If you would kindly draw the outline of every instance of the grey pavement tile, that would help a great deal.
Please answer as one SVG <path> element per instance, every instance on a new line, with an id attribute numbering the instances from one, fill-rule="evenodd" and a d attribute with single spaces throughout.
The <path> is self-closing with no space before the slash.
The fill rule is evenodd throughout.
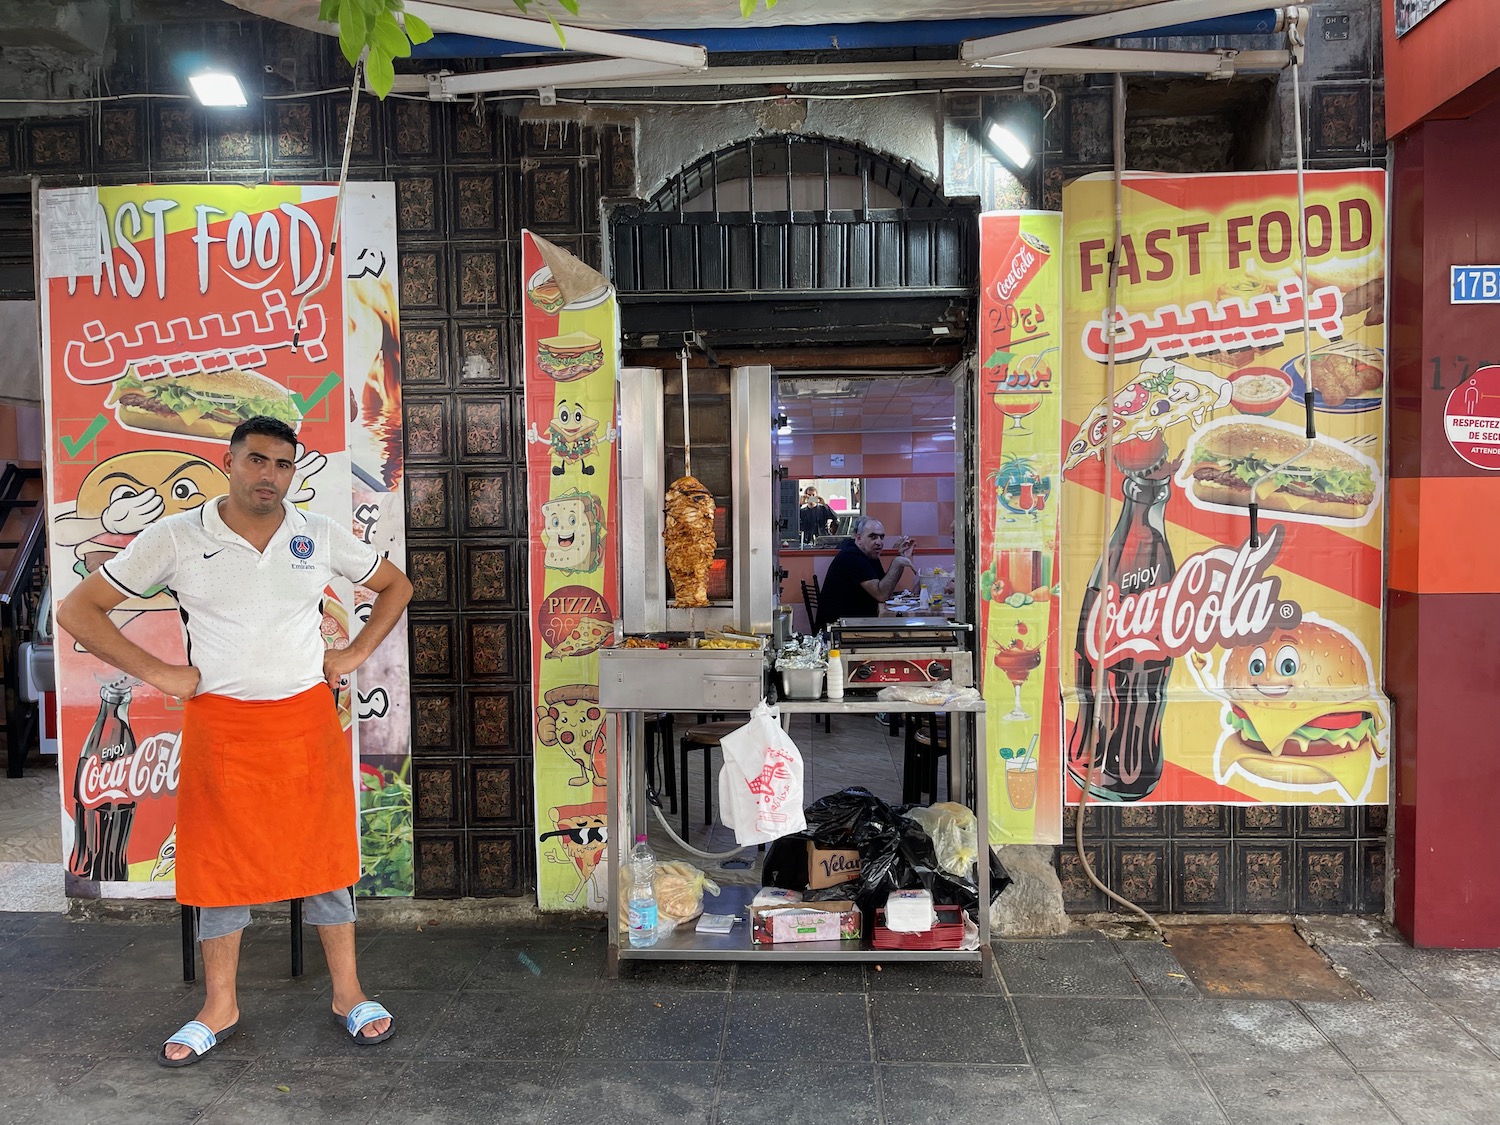
<path id="1" fill-rule="evenodd" d="M 1423 994 L 1414 982 L 1388 960 L 1381 956 L 1380 947 L 1375 945 L 1321 945 L 1317 948 L 1339 969 L 1343 971 L 1372 997 L 1377 1000 L 1410 999 L 1423 999 Z"/>
<path id="2" fill-rule="evenodd" d="M 1234 1125 L 1400 1125 L 1359 1074 L 1257 1068 L 1245 1069 L 1202 1069 L 1203 1077 Z"/>
<path id="3" fill-rule="evenodd" d="M 380 933 L 359 953 L 360 980 L 369 988 L 451 991 L 463 985 L 484 959 L 492 954 L 497 944 L 495 938 L 478 937 L 465 930 L 439 930 L 420 933 Z"/>
<path id="4" fill-rule="evenodd" d="M 996 959 L 1008 990 L 1014 995 L 1140 997 L 1142 993 L 1133 976 L 1130 967 L 1112 942 L 1062 941 L 1004 941 L 995 943 Z"/>
<path id="5" fill-rule="evenodd" d="M 386 990 L 368 990 L 368 997 L 385 1005 L 392 1015 L 396 1031 L 383 1043 L 362 1046 L 354 1041 L 342 1023 L 334 1017 L 329 996 L 314 998 L 288 1020 L 281 1034 L 267 1041 L 265 1053 L 278 1058 L 347 1058 L 354 1054 L 377 1053 L 383 1057 L 403 1059 L 431 1053 L 429 1040 L 435 1035 L 440 1039 L 443 1019 L 457 992 Z M 242 1001 L 242 1020 L 246 1004 Z"/>
<path id="6" fill-rule="evenodd" d="M 1116 946 L 1142 989 L 1147 995 L 1156 998 L 1196 998 L 1201 994 L 1170 950 L 1159 941 L 1122 941 L 1117 941 Z"/>
<path id="7" fill-rule="evenodd" d="M 64 1091 L 59 1109 L 63 1114 L 76 1114 L 79 1120 L 120 1122 L 137 1121 L 163 1125 L 173 1122 L 191 1122 L 228 1091 L 253 1063 L 249 1061 L 212 1058 L 184 1068 L 168 1069 L 146 1060 L 128 1059 L 106 1059 Z"/>
<path id="8" fill-rule="evenodd" d="M 174 932 L 166 934 L 144 929 L 110 936 L 126 939 L 100 942 L 108 946 L 105 959 L 75 975 L 68 983 L 74 987 L 114 987 L 168 989 L 184 991 L 193 986 L 183 980 L 183 964 L 180 934 Z M 200 980 L 202 971 L 200 963 L 197 970 Z"/>
<path id="9" fill-rule="evenodd" d="M 618 978 L 601 977 L 599 986 L 602 991 L 660 990 L 667 989 L 725 992 L 731 988 L 735 967 L 731 962 L 657 960 L 640 959 L 620 961 Z"/>
<path id="10" fill-rule="evenodd" d="M 48 999 L 57 989 L 50 987 L 8 983 L 0 983 L 0 1027 L 27 1009 Z"/>
<path id="11" fill-rule="evenodd" d="M 881 1062 L 969 1063 L 978 1064 L 1023 1064 L 1028 1061 L 1010 1004 L 1003 996 L 974 996 L 887 994 L 870 998 L 876 1057 Z"/>
<path id="12" fill-rule="evenodd" d="M 686 1062 L 635 1062 L 619 1060 L 578 1060 L 564 1065 L 551 1100 L 541 1118 L 543 1125 L 582 1125 L 588 1123 L 619 1125 L 660 1125 L 665 1122 L 705 1125 L 710 1120 L 715 1084 L 715 1064 Z"/>
<path id="13" fill-rule="evenodd" d="M 1271 1068 L 1349 1071 L 1349 1065 L 1327 1039 L 1290 1001 L 1198 1000 L 1160 1000 L 1157 1006 L 1184 1049 L 1203 1067 L 1261 1066 Z"/>
<path id="14" fill-rule="evenodd" d="M 62 1112 L 63 1099 L 66 1089 L 81 1078 L 99 1061 L 96 1057 L 55 1055 L 44 1059 L 8 1057 L 0 1071 L 0 1120 L 10 1125 L 29 1125 L 67 1120 L 72 1115 Z"/>
<path id="15" fill-rule="evenodd" d="M 1389 944 L 1375 947 L 1381 957 L 1398 969 L 1430 998 L 1456 998 L 1475 994 L 1500 992 L 1500 950 L 1416 949 L 1406 945 Z"/>
<path id="16" fill-rule="evenodd" d="M 790 1056 L 781 1061 L 756 1063 L 737 1062 L 725 1063 L 720 1072 L 715 1125 L 867 1125 L 880 1119 L 874 1066 L 830 1063 L 822 1060 L 810 1062 L 804 1057 Z"/>
<path id="17" fill-rule="evenodd" d="M 103 933 L 97 932 L 72 932 L 41 938 L 29 932 L 23 940 L 7 943 L 4 957 L 0 959 L 0 984 L 64 985 L 70 983 L 81 974 L 109 959 L 115 951 L 115 944 L 105 941 Z"/>
<path id="18" fill-rule="evenodd" d="M 735 991 L 840 992 L 862 992 L 866 988 L 864 966 L 860 963 L 814 962 L 772 962 L 756 961 L 737 963 L 734 968 L 732 986 Z"/>
<path id="19" fill-rule="evenodd" d="M 303 975 L 294 978 L 291 973 L 291 946 L 289 932 L 284 925 L 276 927 L 263 926 L 244 931 L 238 965 L 237 986 L 239 991 L 296 988 L 312 992 L 329 989 L 331 982 L 314 927 L 306 927 L 303 948 Z M 200 956 L 197 966 L 197 978 L 201 983 L 203 970 Z"/>
<path id="20" fill-rule="evenodd" d="M 996 1122 L 1024 1122 L 1028 1125 L 1057 1125 L 1058 1118 L 1036 1072 L 1031 1067 L 910 1064 L 884 1064 L 880 1070 L 885 1125 L 992 1125 Z"/>
<path id="21" fill-rule="evenodd" d="M 582 1031 L 589 998 L 573 990 L 524 991 L 465 991 L 459 993 L 426 1046 L 429 1056 L 456 1059 L 488 1058 L 503 1059 L 547 1059 L 572 1055 Z"/>
<path id="22" fill-rule="evenodd" d="M 1483 1069 L 1500 1066 L 1500 1061 L 1464 1030 L 1453 1018 L 1433 1003 L 1422 1001 L 1390 1001 L 1386 1002 L 1302 1003 L 1302 1009 L 1361 1072 L 1369 1070 Z"/>
<path id="23" fill-rule="evenodd" d="M 1500 1072 L 1404 1072 L 1398 1073 L 1373 1070 L 1363 1076 L 1405 1125 L 1491 1125 L 1500 1120 Z"/>
<path id="24" fill-rule="evenodd" d="M 1462 999 L 1435 1001 L 1436 1005 L 1454 1017 L 1489 1049 L 1500 1054 L 1500 1012 L 1493 997 L 1483 996 L 1472 996 Z"/>
<path id="25" fill-rule="evenodd" d="M 273 1053 L 277 1043 L 294 1029 L 320 1016 L 327 999 L 296 991 L 242 990 L 238 994 L 240 1014 L 236 1033 L 215 1050 L 216 1054 L 234 1058 L 252 1059 Z M 203 1000 L 201 991 L 189 1002 L 185 1002 L 157 1026 L 158 1038 L 163 1040 L 186 1021 L 194 1018 Z"/>
<path id="26" fill-rule="evenodd" d="M 403 1125 L 452 1125 L 456 1122 L 483 1122 L 498 1125 L 536 1125 L 541 1121 L 549 1097 L 557 1085 L 562 1064 L 554 1061 L 500 1062 L 492 1060 L 451 1061 L 443 1059 L 430 1059 L 407 1067 L 378 1111 L 378 1120 Z M 596 1111 L 590 1120 L 601 1123 L 604 1115 Z"/>
<path id="27" fill-rule="evenodd" d="M 981 976 L 981 964 L 976 961 L 895 961 L 873 963 L 866 967 L 866 986 L 871 994 L 899 992 L 978 994 L 1001 995 L 1004 990 L 998 974 L 986 979 Z"/>
<path id="28" fill-rule="evenodd" d="M 1226 1118 L 1213 1097 L 1189 1067 L 1178 1071 L 1144 1071 L 1128 1066 L 1042 1066 L 1042 1077 L 1062 1125 L 1167 1125 L 1222 1125 Z"/>
<path id="29" fill-rule="evenodd" d="M 728 995 L 709 992 L 663 991 L 655 995 L 644 992 L 618 992 L 594 995 L 585 1019 L 586 1032 L 577 1043 L 577 1053 L 585 1057 L 673 1061 L 717 1060 L 724 1037 L 728 1005 Z"/>
<path id="30" fill-rule="evenodd" d="M 325 1125 L 368 1122 L 373 1118 L 385 1094 L 397 1081 L 401 1070 L 373 1057 L 367 1060 L 297 1060 L 263 1059 L 254 1062 L 227 1093 L 197 1120 L 208 1125 L 306 1125 L 309 1121 Z"/>
<path id="31" fill-rule="evenodd" d="M 1021 996 L 1014 1000 L 1033 1065 L 1045 1067 L 1132 1067 L 1144 1069 L 1187 1068 L 1188 1057 L 1177 1047 L 1165 1022 L 1148 1000 L 1141 999 L 1033 997 Z"/>
<path id="32" fill-rule="evenodd" d="M 144 1055 L 153 1058 L 162 1041 L 177 1028 L 181 1021 L 161 1030 L 174 1016 L 179 999 L 163 992 L 117 989 L 105 991 L 59 989 L 50 996 L 0 1025 L 0 1057 L 45 1057 L 52 1054 L 75 1055 Z"/>
<path id="33" fill-rule="evenodd" d="M 0 912 L 0 942 L 5 942 L 21 936 L 35 928 L 42 916 L 34 913 L 22 912 Z"/>
<path id="34" fill-rule="evenodd" d="M 603 935 L 596 933 L 569 933 L 565 931 L 506 931 L 499 934 L 466 983 L 467 987 L 493 989 L 524 988 L 593 988 L 602 977 L 606 962 L 607 946 Z"/>
<path id="35" fill-rule="evenodd" d="M 772 1061 L 806 1056 L 812 1044 L 816 1044 L 817 1057 L 824 1061 L 871 1062 L 869 1019 L 864 995 L 831 994 L 765 993 L 733 993 L 730 1005 L 730 1022 L 723 1055 L 724 1059 Z"/>

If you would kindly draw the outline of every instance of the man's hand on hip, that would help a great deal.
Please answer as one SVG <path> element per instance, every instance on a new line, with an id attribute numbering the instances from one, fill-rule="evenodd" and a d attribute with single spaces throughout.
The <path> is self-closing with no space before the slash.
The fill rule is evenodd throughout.
<path id="1" fill-rule="evenodd" d="M 359 667 L 363 660 L 353 646 L 340 649 L 329 648 L 325 650 L 323 666 L 325 680 L 330 688 L 336 693 L 343 687 L 347 686 L 347 676 Z"/>
<path id="2" fill-rule="evenodd" d="M 190 699 L 196 694 L 201 680 L 200 670 L 193 665 L 165 665 L 162 671 L 146 679 L 165 695 L 182 700 Z"/>

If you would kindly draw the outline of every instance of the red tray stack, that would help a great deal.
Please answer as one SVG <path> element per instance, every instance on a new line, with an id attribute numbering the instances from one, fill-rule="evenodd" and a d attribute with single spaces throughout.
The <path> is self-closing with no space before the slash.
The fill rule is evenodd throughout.
<path id="1" fill-rule="evenodd" d="M 955 905 L 939 905 L 934 908 L 939 921 L 929 931 L 916 933 L 899 932 L 888 929 L 884 924 L 885 908 L 877 908 L 875 925 L 873 931 L 873 948 L 877 950 L 934 950 L 957 949 L 962 945 L 964 929 L 962 908 Z"/>

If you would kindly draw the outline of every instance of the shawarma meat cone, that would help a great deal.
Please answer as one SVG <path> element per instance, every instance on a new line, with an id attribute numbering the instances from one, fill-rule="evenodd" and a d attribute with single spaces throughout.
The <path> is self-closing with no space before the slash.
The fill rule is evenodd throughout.
<path id="1" fill-rule="evenodd" d="M 666 563 L 676 594 L 674 605 L 680 608 L 706 607 L 710 604 L 707 594 L 707 578 L 714 556 L 714 500 L 711 493 L 693 476 L 683 476 L 670 485 L 665 496 L 666 524 L 664 534 Z"/>

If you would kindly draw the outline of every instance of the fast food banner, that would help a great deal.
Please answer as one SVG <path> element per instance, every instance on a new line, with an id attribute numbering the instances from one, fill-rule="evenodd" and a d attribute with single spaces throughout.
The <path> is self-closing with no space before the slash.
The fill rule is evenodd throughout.
<path id="1" fill-rule="evenodd" d="M 233 427 L 257 413 L 281 418 L 298 433 L 297 471 L 288 495 L 295 503 L 345 522 L 404 565 L 393 187 L 389 184 L 351 184 L 337 261 L 330 260 L 336 186 L 145 185 L 47 190 L 40 194 L 39 235 L 51 583 L 59 601 L 153 521 L 215 501 L 229 490 L 224 464 Z M 62 836 L 69 892 L 84 896 L 167 897 L 172 896 L 181 705 L 84 653 L 62 632 L 57 647 Z M 362 891 L 410 895 L 410 801 L 405 792 L 407 691 L 404 630 L 398 628 L 338 702 L 352 741 L 357 713 L 379 756 L 361 764 L 351 754 L 351 782 L 380 790 L 379 815 L 360 814 L 366 868 Z M 131 640 L 168 661 L 186 662 L 178 608 L 164 587 L 123 601 L 110 616 Z M 340 579 L 325 591 L 323 632 L 330 646 L 345 645 L 361 625 L 360 594 Z"/>
<path id="2" fill-rule="evenodd" d="M 1360 170 L 1306 173 L 1307 287 L 1299 269 L 1299 208 L 1295 173 L 1127 177 L 1110 381 L 1109 255 L 1113 239 L 1113 184 L 1108 176 L 1088 176 L 1065 189 L 1064 459 L 1062 619 L 1072 651 L 1061 661 L 1069 800 L 1087 778 L 1093 801 L 1252 804 L 1367 804 L 1387 801 L 1390 736 L 1389 707 L 1381 691 L 1385 431 L 1384 172 Z M 1315 437 L 1307 438 L 1304 394 L 1310 390 Z M 1253 494 L 1260 510 L 1253 534 L 1249 507 Z"/>
<path id="3" fill-rule="evenodd" d="M 599 648 L 612 644 L 619 603 L 617 545 L 612 513 L 617 510 L 616 419 L 617 415 L 618 317 L 614 291 L 603 277 L 560 248 L 529 232 L 522 232 L 523 343 L 526 410 L 534 784 L 536 806 L 539 907 L 544 910 L 606 909 L 607 759 L 604 714 L 598 703 Z"/>
<path id="4" fill-rule="evenodd" d="M 978 443 L 977 673 L 986 704 L 986 745 L 990 758 L 990 840 L 995 843 L 1058 843 L 1061 831 L 1061 759 L 1059 747 L 1058 660 L 1065 647 L 1058 643 L 1058 485 L 1061 467 L 1062 394 L 1059 374 L 1062 345 L 1062 216 L 1054 212 L 992 212 L 980 215 L 980 370 L 975 384 Z"/>

